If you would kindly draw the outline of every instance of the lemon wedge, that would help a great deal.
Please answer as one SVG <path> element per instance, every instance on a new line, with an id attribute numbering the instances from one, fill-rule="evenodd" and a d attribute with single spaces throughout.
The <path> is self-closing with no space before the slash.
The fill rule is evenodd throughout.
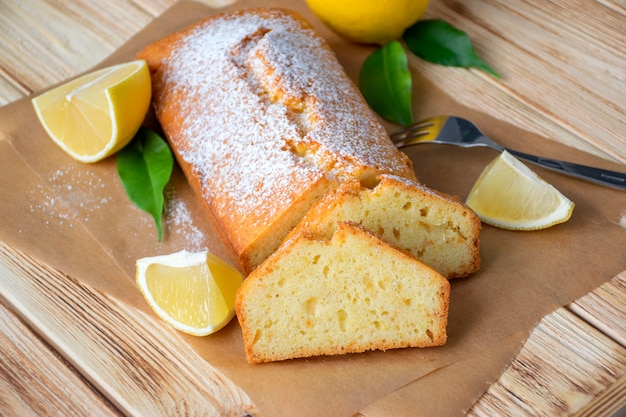
<path id="1" fill-rule="evenodd" d="M 501 228 L 513 230 L 534 230 L 543 229 L 566 221 L 571 217 L 574 207 L 574 203 L 508 152 L 504 151 L 485 168 L 469 193 L 466 203 L 479 217 L 483 222 Z"/>
<path id="2" fill-rule="evenodd" d="M 32 103 L 39 119 L 47 133 L 58 146 L 76 160 L 87 163 L 96 162 L 111 155 L 126 145 L 133 137 L 140 127 L 149 108 L 151 96 L 151 78 L 146 62 L 142 60 L 137 60 L 94 71 L 50 90 L 32 99 Z"/>
<path id="3" fill-rule="evenodd" d="M 203 336 L 213 333 L 226 325 L 234 316 L 235 295 L 243 280 L 239 272 L 222 260 L 207 251 L 197 252 L 182 251 L 166 255 L 143 258 L 136 261 L 136 283 L 149 305 L 161 319 L 179 331 L 196 336 Z"/>

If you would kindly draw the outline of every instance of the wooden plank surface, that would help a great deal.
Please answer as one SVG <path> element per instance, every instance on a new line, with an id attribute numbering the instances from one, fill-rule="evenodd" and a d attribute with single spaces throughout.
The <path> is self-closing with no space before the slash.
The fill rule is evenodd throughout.
<path id="1" fill-rule="evenodd" d="M 523 416 L 610 415 L 626 402 L 626 349 L 624 345 L 626 337 L 623 327 L 623 322 L 626 318 L 625 310 L 594 316 L 605 321 L 622 320 L 622 328 L 613 333 L 614 339 L 600 331 L 566 308 L 561 308 L 541 321 L 511 365 L 467 415 L 476 416 L 514 415 Z M 610 299 L 603 302 L 597 300 L 598 295 L 625 284 L 623 276 L 619 276 L 595 292 L 573 303 L 592 304 L 597 308 L 612 308 Z M 621 304 L 625 298 L 622 292 Z"/>
<path id="2" fill-rule="evenodd" d="M 624 39 L 624 21 L 626 14 L 626 2 L 619 0 L 607 3 L 612 7 L 586 0 L 567 1 L 482 1 L 470 2 L 432 1 L 428 12 L 463 28 L 477 44 L 477 52 L 500 71 L 505 82 L 499 82 L 477 71 L 462 72 L 419 63 L 419 69 L 430 79 L 435 81 L 460 102 L 557 141 L 626 163 L 626 108 L 624 99 L 626 74 L 626 43 Z M 489 50 L 482 49 L 480 45 L 493 45 Z M 597 117 L 599 107 L 604 116 Z"/>
<path id="3" fill-rule="evenodd" d="M 621 0 L 590 2 L 585 0 L 541 2 L 486 0 L 465 3 L 433 0 L 428 13 L 463 27 L 477 44 L 478 50 L 506 79 L 500 83 L 479 72 L 447 69 L 417 61 L 413 63 L 425 77 L 440 84 L 459 101 L 517 125 L 609 159 L 626 162 L 626 43 L 624 37 L 626 2 Z M 3 271 L 0 296 L 9 292 L 23 294 L 21 303 L 0 303 L 0 357 L 0 414 L 15 415 L 144 415 L 149 410 L 170 412 L 181 405 L 151 385 L 147 395 L 140 378 L 122 387 L 112 386 L 113 376 L 99 368 L 120 360 L 119 352 L 100 349 L 120 335 L 110 332 L 112 325 L 126 327 L 132 338 L 117 341 L 126 351 L 151 359 L 147 366 L 171 382 L 171 388 L 198 393 L 195 399 L 209 410 L 218 403 L 236 404 L 251 413 L 256 413 L 244 393 L 214 374 L 210 366 L 175 341 L 178 336 L 152 320 L 113 302 L 115 314 L 105 316 L 122 322 L 103 322 L 97 309 L 112 300 L 71 280 L 61 279 L 54 270 L 37 282 L 15 272 L 37 262 L 1 246 L 4 263 L 20 267 Z M 471 410 L 468 415 L 611 415 L 626 399 L 626 277 L 624 272 L 594 292 L 544 318 L 511 366 Z M 93 66 L 166 9 L 175 0 L 113 0 L 105 3 L 93 0 L 13 0 L 0 2 L 0 106 L 63 80 Z M 20 319 L 26 315 L 36 322 L 33 311 L 57 326 L 58 334 L 29 326 Z M 72 331 L 92 331 L 93 347 L 68 344 Z M 91 364 L 68 363 L 73 348 L 94 353 Z M 74 303 L 71 310 L 57 299 L 60 284 L 73 295 L 63 302 Z M 553 89 L 538 88 L 532 72 L 541 72 Z M 156 400 L 132 405 L 124 399 L 128 389 L 138 398 Z M 85 314 L 81 317 L 72 316 L 70 311 L 78 306 Z M 495 47 L 487 51 L 480 46 L 494 41 Z M 172 366 L 170 352 L 174 352 L 177 366 Z M 505 22 L 506 30 L 492 22 Z"/>
<path id="4" fill-rule="evenodd" d="M 183 415 L 250 416 L 258 413 L 244 392 L 200 357 L 172 330 L 159 321 L 121 303 L 21 253 L 0 244 L 0 295 L 11 294 L 10 306 L 37 329 L 37 335 L 24 331 L 24 326 L 14 318 L 3 329 L 2 337 L 6 337 L 8 350 L 3 349 L 2 373 L 6 375 L 1 382 L 8 393 L 11 408 L 17 410 L 21 406 L 19 399 L 32 408 L 48 407 L 61 415 L 89 415 L 93 407 L 106 412 L 114 403 L 116 409 L 129 416 Z M 64 381 L 63 376 L 76 378 L 76 373 L 89 382 L 84 388 L 76 381 Z M 45 363 L 54 352 L 60 353 L 69 363 L 59 360 Z M 76 392 L 58 389 L 67 385 L 80 387 Z M 18 348 L 15 340 L 19 338 L 23 348 Z M 43 338 L 47 343 L 42 343 L 37 337 Z M 18 369 L 23 372 L 13 376 Z"/>
<path id="5" fill-rule="evenodd" d="M 88 415 L 95 409 L 100 416 L 120 416 L 119 411 L 90 384 L 68 363 L 61 357 L 44 341 L 39 338 L 36 332 L 28 327 L 2 303 L 0 303 L 0 347 L 0 394 L 0 415 L 24 417 L 42 415 L 55 416 Z"/>

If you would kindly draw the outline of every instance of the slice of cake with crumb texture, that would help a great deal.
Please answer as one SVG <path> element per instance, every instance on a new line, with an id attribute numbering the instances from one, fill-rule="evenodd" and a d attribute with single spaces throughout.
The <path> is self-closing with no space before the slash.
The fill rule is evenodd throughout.
<path id="1" fill-rule="evenodd" d="M 430 267 L 406 253 L 388 244 L 377 235 L 354 223 L 341 221 L 330 238 L 303 229 L 287 241 L 245 280 L 237 295 L 236 312 L 242 329 L 248 363 L 257 363 L 323 355 L 332 355 L 398 348 L 439 346 L 445 344 L 450 290 L 450 285 L 447 279 Z"/>
<path id="2" fill-rule="evenodd" d="M 310 210 L 293 233 L 298 233 L 298 228 L 306 228 L 316 234 L 331 235 L 340 221 L 352 221 L 380 235 L 383 239 L 396 246 L 409 251 L 417 258 L 430 266 L 448 278 L 464 277 L 478 271 L 480 267 L 480 238 L 481 222 L 472 210 L 455 197 L 431 189 L 416 181 L 387 174 L 379 176 L 379 182 L 373 187 L 367 187 L 356 181 L 347 181 L 324 195 Z"/>

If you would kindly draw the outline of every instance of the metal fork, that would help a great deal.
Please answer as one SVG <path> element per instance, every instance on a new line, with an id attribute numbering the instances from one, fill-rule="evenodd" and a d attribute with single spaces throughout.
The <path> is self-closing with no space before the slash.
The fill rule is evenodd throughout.
<path id="1" fill-rule="evenodd" d="M 454 116 L 439 116 L 429 118 L 397 131 L 391 134 L 391 139 L 398 148 L 402 148 L 422 143 L 434 143 L 449 144 L 464 147 L 489 147 L 501 152 L 505 150 L 517 157 L 545 168 L 565 174 L 594 183 L 626 191 L 626 173 L 613 171 L 527 154 L 503 146 L 486 137 L 476 125 L 465 119 Z"/>

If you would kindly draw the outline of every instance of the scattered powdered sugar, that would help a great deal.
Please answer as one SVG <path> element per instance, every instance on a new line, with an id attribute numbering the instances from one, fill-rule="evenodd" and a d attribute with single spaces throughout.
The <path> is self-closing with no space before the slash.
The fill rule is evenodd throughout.
<path id="1" fill-rule="evenodd" d="M 75 169 L 71 166 L 66 166 L 47 175 L 47 182 L 38 184 L 34 189 L 30 190 L 30 201 L 29 210 L 42 218 L 45 225 L 54 227 L 63 226 L 74 228 L 79 222 L 101 221 L 104 206 L 113 202 L 113 198 L 110 194 L 110 184 L 106 183 L 112 179 L 101 178 L 95 170 Z M 207 250 L 207 245 L 205 235 L 202 230 L 194 224 L 190 209 L 174 187 L 168 186 L 165 191 L 165 203 L 163 219 L 164 230 L 165 234 L 169 234 L 178 242 L 184 242 L 184 248 L 193 251 Z M 154 222 L 149 215 L 141 213 L 134 221 L 142 223 L 141 229 L 145 230 L 154 227 Z"/>
<path id="2" fill-rule="evenodd" d="M 90 220 L 91 213 L 97 212 L 104 205 L 111 201 L 111 197 L 105 190 L 107 186 L 105 181 L 93 171 L 89 170 L 81 170 L 75 171 L 67 168 L 63 170 L 57 170 L 51 175 L 49 183 L 56 195 L 65 200 L 68 205 L 73 207 L 77 207 L 84 211 L 84 220 Z"/>
<path id="3" fill-rule="evenodd" d="M 162 126 L 181 157 L 201 180 L 203 197 L 210 201 L 220 219 L 232 225 L 243 224 L 252 228 L 268 226 L 301 199 L 321 178 L 342 179 L 361 175 L 364 167 L 383 172 L 404 174 L 409 168 L 406 159 L 397 151 L 324 41 L 290 15 L 274 12 L 227 15 L 209 20 L 178 41 L 159 69 L 157 83 L 163 87 L 155 98 L 157 114 L 161 119 L 165 112 L 169 120 L 175 114 L 176 122 Z"/>
<path id="4" fill-rule="evenodd" d="M 74 227 L 74 221 L 76 220 L 75 213 L 69 208 L 67 204 L 58 198 L 46 187 L 42 184 L 38 184 L 36 189 L 30 190 L 30 198 L 31 202 L 29 206 L 30 213 L 44 215 L 43 219 L 44 225 L 49 226 L 53 220 L 55 225 L 67 225 L 71 228 Z"/>
<path id="5" fill-rule="evenodd" d="M 72 228 L 75 221 L 89 221 L 100 208 L 111 200 L 107 193 L 101 191 L 106 185 L 102 178 L 92 171 L 84 170 L 74 170 L 70 167 L 65 167 L 52 172 L 49 176 L 46 185 L 39 183 L 37 189 L 31 191 L 33 203 L 29 206 L 32 213 L 38 212 L 47 216 L 46 225 L 54 218 L 60 225 L 67 224 Z"/>
<path id="6" fill-rule="evenodd" d="M 171 233 L 180 237 L 185 244 L 185 249 L 192 251 L 208 250 L 204 233 L 194 224 L 190 211 L 185 202 L 173 189 L 168 187 L 165 194 L 165 201 L 164 216 L 166 233 Z"/>

